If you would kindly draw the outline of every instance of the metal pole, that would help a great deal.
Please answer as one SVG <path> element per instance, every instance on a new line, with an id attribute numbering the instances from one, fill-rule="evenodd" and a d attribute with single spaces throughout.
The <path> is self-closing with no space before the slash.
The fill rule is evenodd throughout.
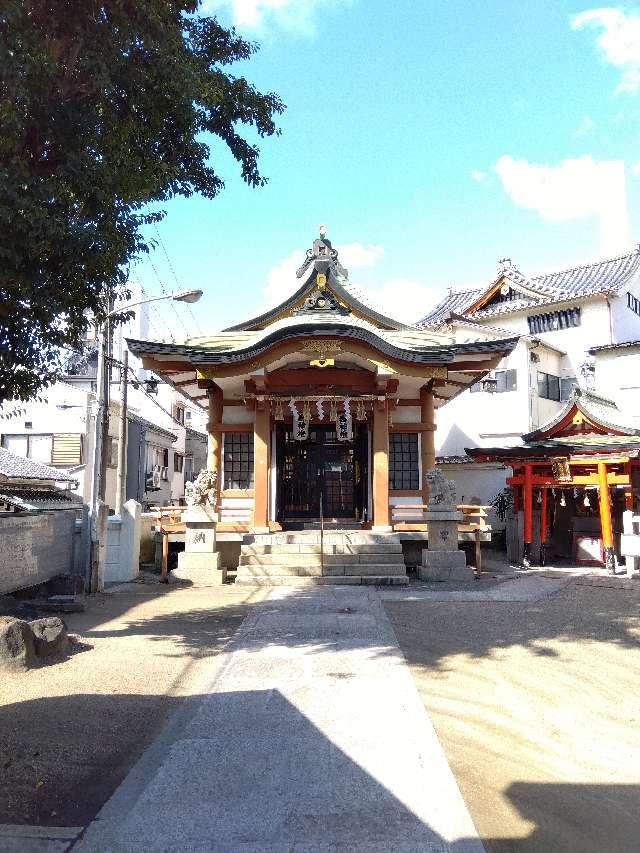
<path id="1" fill-rule="evenodd" d="M 109 328 L 108 320 L 98 329 L 98 358 L 96 384 L 96 404 L 95 427 L 89 511 L 90 515 L 91 541 L 89 572 L 89 589 L 93 592 L 98 590 L 101 584 L 99 563 L 100 557 L 100 545 L 99 506 L 105 495 L 105 438 L 108 431 L 108 415 L 109 393 L 107 361 L 108 356 Z"/>
<path id="2" fill-rule="evenodd" d="M 320 553 L 321 571 L 321 575 L 324 575 L 324 551 L 323 547 L 324 541 L 324 529 L 323 506 L 323 492 L 321 488 L 320 495 L 320 503 L 319 507 L 320 511 Z"/>
<path id="3" fill-rule="evenodd" d="M 128 385 L 128 350 L 124 349 L 121 373 L 121 403 L 119 427 L 118 459 L 117 464 L 117 487 L 115 505 L 115 513 L 121 515 L 123 506 L 126 500 L 127 461 L 126 457 L 127 451 L 127 407 Z"/>

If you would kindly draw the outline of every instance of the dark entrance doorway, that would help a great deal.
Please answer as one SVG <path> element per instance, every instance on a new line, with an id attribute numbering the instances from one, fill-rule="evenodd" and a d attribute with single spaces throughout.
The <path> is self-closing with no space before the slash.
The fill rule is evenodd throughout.
<path id="1" fill-rule="evenodd" d="M 368 433 L 366 423 L 354 424 L 354 440 L 349 442 L 338 441 L 334 425 L 310 425 L 308 440 L 302 442 L 295 439 L 290 425 L 278 424 L 276 454 L 278 474 L 277 503 L 277 517 L 281 524 L 320 520 L 321 495 L 323 516 L 327 520 L 364 521 L 367 516 L 368 492 L 367 486 L 368 472 Z"/>

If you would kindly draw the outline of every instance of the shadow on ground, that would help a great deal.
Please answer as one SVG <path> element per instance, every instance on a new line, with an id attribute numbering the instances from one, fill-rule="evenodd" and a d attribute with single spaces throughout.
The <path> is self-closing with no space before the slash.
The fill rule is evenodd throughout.
<path id="1" fill-rule="evenodd" d="M 409 641 L 400 643 L 408 661 L 434 668 L 446 667 L 446 659 L 459 653 L 479 658 L 490 657 L 501 650 L 517 646 L 529 649 L 533 654 L 543 657 L 555 657 L 559 653 L 551 644 L 557 641 L 604 643 L 637 650 L 640 642 L 640 591 L 585 586 L 573 581 L 558 592 L 534 602 L 496 601 L 385 601 L 384 607 L 398 633 Z"/>
<path id="2" fill-rule="evenodd" d="M 515 838 L 482 838 L 488 853 L 636 853 L 640 847 L 640 785 L 592 784 L 553 784 L 516 782 L 504 792 L 511 803 L 532 827 L 526 836 Z"/>
<path id="3" fill-rule="evenodd" d="M 219 692 L 207 695 L 192 708 L 191 718 L 180 727 L 178 740 L 162 751 L 162 765 L 157 773 L 151 763 L 143 791 L 134 780 L 126 783 L 85 838 L 89 849 L 109 849 L 141 840 L 152 849 L 175 850 L 348 850 L 377 851 L 410 850 L 441 851 L 442 837 L 387 788 L 354 761 L 277 690 Z M 405 786 L 413 803 L 426 799 Z"/>

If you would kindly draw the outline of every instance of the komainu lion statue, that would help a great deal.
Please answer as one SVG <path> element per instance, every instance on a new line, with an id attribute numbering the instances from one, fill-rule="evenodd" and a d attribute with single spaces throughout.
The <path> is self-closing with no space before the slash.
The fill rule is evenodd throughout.
<path id="1" fill-rule="evenodd" d="M 449 506 L 455 507 L 457 502 L 455 481 L 446 479 L 439 468 L 434 468 L 427 471 L 426 476 L 426 480 L 428 491 L 428 506 L 434 505 Z"/>
<path id="2" fill-rule="evenodd" d="M 202 469 L 199 473 L 194 482 L 188 481 L 185 485 L 185 499 L 188 506 L 215 506 L 217 479 L 217 472 Z"/>

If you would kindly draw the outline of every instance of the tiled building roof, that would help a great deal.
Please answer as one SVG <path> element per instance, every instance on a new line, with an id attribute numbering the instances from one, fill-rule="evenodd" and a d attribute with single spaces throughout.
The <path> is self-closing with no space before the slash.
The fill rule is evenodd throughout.
<path id="1" fill-rule="evenodd" d="M 56 482 L 76 482 L 76 478 L 51 466 L 15 454 L 3 448 L 0 448 L 0 477 L 15 480 L 46 480 Z"/>
<path id="2" fill-rule="evenodd" d="M 507 314 L 522 310 L 550 305 L 554 303 L 602 294 L 618 293 L 640 269 L 640 248 L 629 254 L 552 273 L 522 279 L 514 283 L 517 289 L 522 286 L 522 297 L 475 310 L 473 316 L 478 319 Z M 419 322 L 418 326 L 432 326 L 444 321 L 453 313 L 463 314 L 497 282 L 493 282 L 489 287 L 452 291 Z"/>

